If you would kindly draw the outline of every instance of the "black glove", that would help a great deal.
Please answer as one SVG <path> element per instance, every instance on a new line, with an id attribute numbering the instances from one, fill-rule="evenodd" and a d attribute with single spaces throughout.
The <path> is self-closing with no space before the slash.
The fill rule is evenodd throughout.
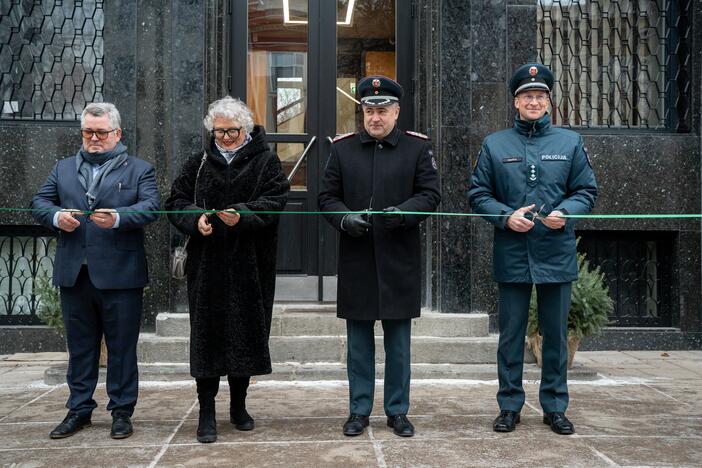
<path id="1" fill-rule="evenodd" d="M 393 206 L 382 209 L 383 213 L 381 216 L 382 223 L 387 230 L 392 230 L 396 229 L 404 224 L 404 215 L 401 213 L 395 213 L 401 211 L 399 208 Z"/>
<path id="2" fill-rule="evenodd" d="M 366 220 L 362 214 L 346 214 L 342 220 L 341 224 L 341 228 L 353 237 L 360 237 L 367 234 L 369 230 L 372 226 L 372 224 Z"/>

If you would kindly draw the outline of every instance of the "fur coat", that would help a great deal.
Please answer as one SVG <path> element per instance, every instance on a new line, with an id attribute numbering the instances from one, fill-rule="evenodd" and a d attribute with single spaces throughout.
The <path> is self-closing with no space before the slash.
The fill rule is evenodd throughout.
<path id="1" fill-rule="evenodd" d="M 278 214 L 242 214 L 237 224 L 229 228 L 215 214 L 209 217 L 214 232 L 209 236 L 202 236 L 197 229 L 198 213 L 180 213 L 167 215 L 172 224 L 190 237 L 186 267 L 191 329 L 190 350 L 190 367 L 192 377 L 201 378 L 228 375 L 240 377 L 272 373 L 268 344 L 275 288 Z M 252 140 L 239 151 L 229 165 L 216 148 L 213 139 L 205 150 L 206 158 L 195 187 L 196 176 L 203 154 L 195 154 L 187 161 L 172 186 L 171 193 L 165 204 L 166 210 L 220 209 L 233 208 L 239 211 L 284 211 L 289 185 L 276 154 L 269 149 L 263 128 L 257 125 L 251 134 Z"/>

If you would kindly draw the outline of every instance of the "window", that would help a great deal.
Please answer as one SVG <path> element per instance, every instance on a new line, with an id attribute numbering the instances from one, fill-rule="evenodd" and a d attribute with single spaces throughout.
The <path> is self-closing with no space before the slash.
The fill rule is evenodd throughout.
<path id="1" fill-rule="evenodd" d="M 104 67 L 103 60 L 104 55 L 102 34 L 104 23 L 103 2 L 91 0 L 66 0 L 62 1 L 0 1 L 0 118 L 4 120 L 77 120 L 87 103 L 103 100 Z"/>
<path id="2" fill-rule="evenodd" d="M 689 130 L 689 103 L 687 71 L 685 67 L 689 56 L 686 44 L 690 33 L 686 3 L 661 0 L 539 0 L 537 11 L 537 46 L 540 61 L 551 68 L 557 78 L 553 92 L 553 118 L 555 124 L 573 127 L 611 127 Z"/>
<path id="3" fill-rule="evenodd" d="M 42 324 L 37 315 L 39 304 L 39 298 L 35 292 L 36 280 L 41 277 L 51 278 L 53 271 L 53 263 L 56 247 L 56 237 L 51 231 L 39 226 L 0 226 L 0 325 L 27 325 Z"/>

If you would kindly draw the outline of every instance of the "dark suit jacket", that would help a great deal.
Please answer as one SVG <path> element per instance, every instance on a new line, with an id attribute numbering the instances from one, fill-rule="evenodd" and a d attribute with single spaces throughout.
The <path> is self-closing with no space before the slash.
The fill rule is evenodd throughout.
<path id="1" fill-rule="evenodd" d="M 118 229 L 105 229 L 98 227 L 85 216 L 77 217 L 82 224 L 71 233 L 56 229 L 53 225 L 53 219 L 56 212 L 63 208 L 89 210 L 84 189 L 79 181 L 75 156 L 58 161 L 42 187 L 32 199 L 31 208 L 46 210 L 33 212 L 34 219 L 44 226 L 59 232 L 54 268 L 53 282 L 56 286 L 69 287 L 74 285 L 84 259 L 86 259 L 90 278 L 94 286 L 100 289 L 123 289 L 143 287 L 149 281 L 144 246 L 144 226 L 156 220 L 159 215 L 154 213 L 124 213 L 120 211 L 138 211 L 159 210 L 160 204 L 154 169 L 149 163 L 131 156 L 119 167 L 106 176 L 96 196 L 94 209 L 103 208 L 113 208 L 120 212 L 120 223 Z"/>

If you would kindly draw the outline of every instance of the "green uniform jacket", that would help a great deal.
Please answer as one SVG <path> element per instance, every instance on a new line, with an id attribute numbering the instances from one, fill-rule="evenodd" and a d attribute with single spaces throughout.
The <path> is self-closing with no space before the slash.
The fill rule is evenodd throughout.
<path id="1" fill-rule="evenodd" d="M 473 212 L 500 216 L 485 218 L 495 225 L 493 252 L 493 270 L 495 281 L 511 283 L 557 283 L 575 281 L 577 276 L 576 244 L 573 220 L 569 220 L 563 229 L 551 230 L 537 220 L 534 227 L 526 233 L 513 232 L 505 226 L 507 219 L 517 208 L 534 204 L 544 217 L 553 210 L 559 210 L 566 214 L 588 214 L 593 207 L 597 194 L 596 181 L 580 135 L 572 131 L 551 126 L 551 116 L 547 114 L 538 121 L 528 122 L 516 118 L 514 128 L 490 134 L 483 142 L 473 174 L 469 197 Z"/>

